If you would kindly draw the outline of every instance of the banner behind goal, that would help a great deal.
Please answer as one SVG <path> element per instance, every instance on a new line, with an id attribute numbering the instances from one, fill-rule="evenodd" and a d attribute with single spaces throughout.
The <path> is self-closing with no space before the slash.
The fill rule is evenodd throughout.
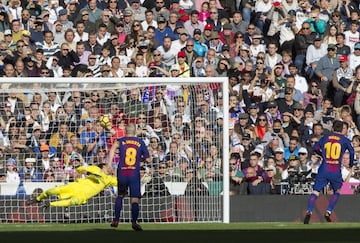
<path id="1" fill-rule="evenodd" d="M 229 183 L 228 82 L 228 78 L 171 78 L 157 79 L 153 78 L 103 79 L 41 79 L 28 78 L 24 79 L 5 79 L 1 81 L 0 156 L 0 221 L 7 222 L 108 222 L 113 218 L 113 205 L 117 188 L 108 188 L 82 206 L 72 206 L 65 208 L 51 208 L 43 210 L 36 206 L 26 207 L 25 200 L 34 193 L 59 185 L 70 183 L 79 177 L 74 168 L 79 164 L 108 164 L 112 165 L 112 173 L 116 176 L 117 157 L 112 161 L 107 161 L 107 154 L 114 140 L 125 135 L 124 125 L 130 122 L 137 123 L 137 135 L 145 141 L 152 157 L 152 163 L 143 163 L 141 169 L 143 196 L 141 200 L 139 222 L 229 222 Z M 126 198 L 122 215 L 122 221 L 130 221 L 129 202 Z M 111 124 L 108 128 L 98 121 L 104 114 L 108 114 Z"/>

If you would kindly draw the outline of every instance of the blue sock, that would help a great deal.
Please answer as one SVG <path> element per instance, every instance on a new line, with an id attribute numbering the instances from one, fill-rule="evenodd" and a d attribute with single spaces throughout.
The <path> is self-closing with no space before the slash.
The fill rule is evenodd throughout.
<path id="1" fill-rule="evenodd" d="M 331 213 L 337 203 L 338 200 L 340 196 L 339 192 L 333 192 L 335 193 L 331 196 L 330 201 L 328 206 L 327 211 Z"/>
<path id="2" fill-rule="evenodd" d="M 316 199 L 317 199 L 317 195 L 313 194 L 311 194 L 308 200 L 308 212 L 312 212 L 315 205 Z"/>
<path id="3" fill-rule="evenodd" d="M 115 202 L 115 212 L 114 221 L 119 221 L 122 208 L 123 198 L 122 196 L 117 196 Z"/>
<path id="4" fill-rule="evenodd" d="M 132 223 L 136 223 L 137 219 L 138 219 L 139 211 L 139 204 L 137 203 L 132 203 L 131 208 Z"/>

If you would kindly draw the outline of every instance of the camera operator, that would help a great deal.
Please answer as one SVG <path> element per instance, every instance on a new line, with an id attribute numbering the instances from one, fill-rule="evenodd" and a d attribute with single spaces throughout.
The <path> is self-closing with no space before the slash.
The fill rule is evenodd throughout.
<path id="1" fill-rule="evenodd" d="M 273 121 L 273 124 L 272 129 L 268 129 L 270 130 L 266 132 L 262 140 L 264 146 L 267 146 L 269 142 L 273 139 L 279 139 L 279 147 L 288 147 L 289 145 L 289 137 L 287 133 L 286 134 L 283 128 L 282 129 L 282 124 L 281 120 L 277 119 Z"/>
<path id="2" fill-rule="evenodd" d="M 332 102 L 330 98 L 324 98 L 322 104 L 322 109 L 314 111 L 314 124 L 316 123 L 320 123 L 323 127 L 323 129 L 327 131 L 331 131 L 333 122 L 337 114 L 337 108 L 334 108 Z"/>
<path id="3" fill-rule="evenodd" d="M 350 154 L 349 152 L 345 152 L 342 158 L 342 166 L 341 168 L 342 178 L 344 182 L 349 182 L 351 183 L 356 182 L 360 182 L 359 177 L 360 179 L 360 165 L 357 163 L 356 165 L 355 163 L 353 167 L 350 167 Z"/>
<path id="4" fill-rule="evenodd" d="M 288 165 L 286 169 L 282 172 L 282 180 L 288 180 L 290 184 L 295 184 L 297 181 L 297 175 L 301 172 L 300 168 L 300 164 L 299 159 L 297 156 L 293 155 L 290 155 L 288 161 Z"/>

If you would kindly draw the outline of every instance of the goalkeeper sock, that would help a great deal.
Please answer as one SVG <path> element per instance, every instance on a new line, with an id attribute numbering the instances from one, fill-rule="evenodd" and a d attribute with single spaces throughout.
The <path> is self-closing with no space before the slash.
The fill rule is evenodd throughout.
<path id="1" fill-rule="evenodd" d="M 132 221 L 130 222 L 135 223 L 136 223 L 137 219 L 138 219 L 139 211 L 139 204 L 137 203 L 132 203 L 131 207 Z"/>
<path id="2" fill-rule="evenodd" d="M 335 193 L 331 196 L 330 201 L 328 206 L 327 211 L 331 213 L 337 203 L 338 200 L 340 196 L 339 192 L 333 192 Z"/>
<path id="3" fill-rule="evenodd" d="M 121 196 L 117 196 L 115 203 L 115 212 L 114 221 L 119 221 L 120 218 L 120 214 L 122 209 L 123 197 Z"/>
<path id="4" fill-rule="evenodd" d="M 317 195 L 313 194 L 311 194 L 308 200 L 308 212 L 312 212 L 315 205 L 316 199 L 317 199 Z"/>

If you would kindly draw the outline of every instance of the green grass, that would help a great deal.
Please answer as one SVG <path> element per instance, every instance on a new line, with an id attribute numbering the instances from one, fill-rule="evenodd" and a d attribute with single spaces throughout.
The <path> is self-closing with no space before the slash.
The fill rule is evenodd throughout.
<path id="1" fill-rule="evenodd" d="M 217 223 L 175 224 L 142 224 L 144 232 L 134 232 L 128 223 L 120 224 L 118 229 L 110 228 L 109 224 L 0 224 L 0 239 L 2 243 L 13 242 L 24 242 L 28 243 L 32 242 L 43 243 L 47 242 L 51 243 L 62 242 L 89 242 L 106 243 L 119 242 L 123 243 L 142 242 L 167 242 L 171 243 L 178 242 L 194 242 L 199 243 L 204 242 L 208 243 L 212 242 L 225 243 L 235 242 L 239 243 L 268 242 L 347 242 L 360 242 L 359 229 L 360 231 L 360 223 L 315 223 L 308 225 L 304 225 L 301 223 L 277 223 L 241 223 L 221 224 Z"/>

